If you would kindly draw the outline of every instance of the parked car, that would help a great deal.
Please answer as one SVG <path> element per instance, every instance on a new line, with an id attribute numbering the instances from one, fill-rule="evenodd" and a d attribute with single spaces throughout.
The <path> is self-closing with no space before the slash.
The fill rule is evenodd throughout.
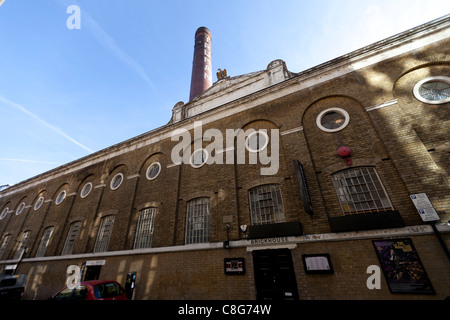
<path id="1" fill-rule="evenodd" d="M 0 300 L 23 300 L 24 289 L 27 281 L 27 275 L 23 274 L 17 275 L 0 275 Z"/>
<path id="2" fill-rule="evenodd" d="M 57 293 L 53 295 L 50 299 L 55 300 L 128 300 L 126 296 L 125 291 L 121 285 L 116 281 L 94 280 L 92 281 L 86 281 L 75 284 L 71 286 L 66 286 L 61 290 Z"/>

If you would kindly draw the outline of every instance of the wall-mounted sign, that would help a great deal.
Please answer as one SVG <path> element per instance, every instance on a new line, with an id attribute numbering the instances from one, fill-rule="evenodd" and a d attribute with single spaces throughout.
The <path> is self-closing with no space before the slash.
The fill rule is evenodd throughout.
<path id="1" fill-rule="evenodd" d="M 225 258 L 224 261 L 224 270 L 225 274 L 230 275 L 241 275 L 245 274 L 245 259 L 243 258 Z"/>
<path id="2" fill-rule="evenodd" d="M 306 273 L 317 274 L 332 274 L 333 270 L 329 254 L 303 254 L 302 257 L 304 265 L 305 271 Z"/>
<path id="3" fill-rule="evenodd" d="M 403 239 L 377 240 L 373 241 L 374 246 L 382 269 L 390 290 L 393 294 L 394 293 L 435 294 L 434 290 L 410 238 Z"/>
<path id="4" fill-rule="evenodd" d="M 425 193 L 421 193 L 419 194 L 414 194 L 410 195 L 410 197 L 414 204 L 420 216 L 424 222 L 428 222 L 441 220 L 440 219 L 438 214 Z"/>
<path id="5" fill-rule="evenodd" d="M 298 160 L 293 161 L 297 179 L 297 182 L 299 186 L 301 194 L 303 206 L 305 211 L 306 212 L 311 215 L 313 215 L 313 209 L 311 201 L 304 171 L 303 166 Z"/>

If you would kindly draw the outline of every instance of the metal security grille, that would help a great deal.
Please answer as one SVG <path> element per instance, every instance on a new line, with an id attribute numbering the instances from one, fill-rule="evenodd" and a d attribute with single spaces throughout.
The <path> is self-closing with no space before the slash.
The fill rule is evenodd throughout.
<path id="1" fill-rule="evenodd" d="M 264 185 L 253 188 L 249 190 L 249 199 L 250 209 L 251 213 L 252 225 L 258 225 L 285 222 L 284 208 L 282 202 L 281 193 L 279 185 Z"/>
<path id="2" fill-rule="evenodd" d="M 36 253 L 36 257 L 43 257 L 45 253 L 47 247 L 50 241 L 50 239 L 54 229 L 54 227 L 49 227 L 45 229 Z"/>
<path id="3" fill-rule="evenodd" d="M 96 242 L 94 248 L 94 252 L 103 252 L 107 251 L 109 242 L 111 235 L 114 222 L 114 217 L 115 216 L 111 215 L 103 218 L 102 219 L 100 227 L 97 236 Z"/>
<path id="4" fill-rule="evenodd" d="M 376 171 L 373 167 L 356 167 L 335 173 L 332 177 L 334 185 L 342 210 L 344 214 L 370 212 L 385 211 L 393 209 L 392 205 L 384 188 Z"/>
<path id="5" fill-rule="evenodd" d="M 198 198 L 190 201 L 187 204 L 186 228 L 185 241 L 186 244 L 200 243 L 209 242 L 209 231 L 210 203 L 210 198 Z"/>
<path id="6" fill-rule="evenodd" d="M 11 236 L 10 235 L 6 235 L 4 238 L 0 247 L 0 260 L 1 260 L 8 244 Z"/>
<path id="7" fill-rule="evenodd" d="M 23 234 L 20 242 L 13 258 L 14 259 L 19 259 L 22 254 L 27 248 L 26 249 L 28 239 L 30 235 L 30 231 L 25 231 Z"/>
<path id="8" fill-rule="evenodd" d="M 80 220 L 71 224 L 62 252 L 62 255 L 68 255 L 72 254 L 74 246 L 75 246 L 75 242 L 82 224 Z"/>
<path id="9" fill-rule="evenodd" d="M 152 244 L 153 231 L 154 227 L 154 223 L 156 212 L 156 208 L 147 208 L 142 210 L 141 209 L 138 220 L 135 240 L 134 245 L 134 249 L 146 248 L 150 248 Z"/>

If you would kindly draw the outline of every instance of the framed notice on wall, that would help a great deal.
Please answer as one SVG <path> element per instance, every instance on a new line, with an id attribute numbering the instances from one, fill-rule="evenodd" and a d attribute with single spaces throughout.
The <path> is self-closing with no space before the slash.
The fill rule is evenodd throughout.
<path id="1" fill-rule="evenodd" d="M 304 265 L 305 271 L 306 273 L 313 274 L 332 274 L 333 270 L 329 254 L 303 254 L 302 257 Z"/>
<path id="2" fill-rule="evenodd" d="M 374 240 L 373 243 L 382 269 L 390 290 L 393 293 L 426 294 L 434 294 L 435 292 L 415 249 L 411 239 L 406 238 L 404 239 Z"/>
<path id="3" fill-rule="evenodd" d="M 225 274 L 230 275 L 241 275 L 245 274 L 245 259 L 243 258 L 225 258 L 224 261 L 224 270 Z"/>

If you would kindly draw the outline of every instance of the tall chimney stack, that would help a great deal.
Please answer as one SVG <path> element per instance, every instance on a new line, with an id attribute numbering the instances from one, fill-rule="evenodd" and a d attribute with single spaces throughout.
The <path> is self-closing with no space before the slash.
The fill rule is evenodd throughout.
<path id="1" fill-rule="evenodd" d="M 196 30 L 195 36 L 195 41 L 193 63 L 190 92 L 190 101 L 210 87 L 212 84 L 212 75 L 211 52 L 211 35 L 209 30 L 205 27 L 201 27 Z"/>

